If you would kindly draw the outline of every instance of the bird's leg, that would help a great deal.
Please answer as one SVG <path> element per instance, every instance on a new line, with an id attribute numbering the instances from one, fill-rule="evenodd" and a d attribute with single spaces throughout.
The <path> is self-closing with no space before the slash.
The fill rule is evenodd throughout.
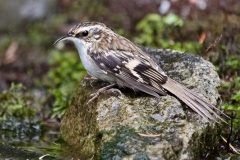
<path id="1" fill-rule="evenodd" d="M 98 91 L 90 95 L 90 97 L 93 97 L 86 103 L 88 104 L 92 102 L 96 99 L 97 99 L 100 94 L 106 92 L 104 91 L 109 91 L 113 93 L 116 92 L 120 95 L 122 95 L 121 91 L 117 89 L 113 88 L 111 88 L 117 84 L 111 84 L 109 85 L 108 85 L 99 89 Z"/>
<path id="2" fill-rule="evenodd" d="M 90 86 L 93 87 L 93 83 L 99 80 L 100 79 L 96 79 L 98 78 L 92 76 L 88 74 L 84 77 L 85 82 L 86 81 L 89 81 L 90 82 Z"/>
<path id="3" fill-rule="evenodd" d="M 84 77 L 85 82 L 86 81 L 93 80 L 98 80 L 98 79 L 88 74 Z"/>
<path id="4" fill-rule="evenodd" d="M 107 92 L 113 93 L 119 96 L 123 96 L 124 95 L 119 89 L 115 88 L 111 88 L 106 91 Z"/>

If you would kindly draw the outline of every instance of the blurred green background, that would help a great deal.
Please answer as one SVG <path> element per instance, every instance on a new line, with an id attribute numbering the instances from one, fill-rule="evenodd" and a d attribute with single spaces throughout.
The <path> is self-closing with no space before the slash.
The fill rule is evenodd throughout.
<path id="1" fill-rule="evenodd" d="M 87 0 L 14 0 L 8 1 L 0 0 L 0 134 L 0 144 L 14 146 L 39 153 L 48 153 L 54 157 L 60 157 L 62 141 L 59 132 L 59 124 L 75 90 L 86 73 L 73 46 L 69 45 L 63 50 L 59 51 L 53 45 L 54 41 L 69 30 L 75 24 L 82 21 L 98 21 L 104 23 L 118 33 L 141 45 L 156 48 L 168 48 L 194 54 L 212 62 L 216 67 L 222 82 L 219 90 L 222 100 L 222 107 L 232 118 L 232 132 L 228 128 L 224 129 L 224 133 L 234 145 L 240 146 L 240 39 L 240 2 L 235 0 L 164 0 Z M 229 156 L 230 151 L 219 143 L 219 152 L 215 156 Z M 5 155 L 0 151 L 0 157 Z"/>

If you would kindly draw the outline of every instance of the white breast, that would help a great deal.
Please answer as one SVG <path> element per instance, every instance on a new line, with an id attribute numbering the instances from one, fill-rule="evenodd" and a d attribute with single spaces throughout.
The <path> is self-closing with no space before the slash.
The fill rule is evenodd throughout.
<path id="1" fill-rule="evenodd" d="M 74 39 L 74 41 L 73 41 L 78 51 L 78 53 L 81 59 L 82 63 L 84 67 L 88 72 L 91 76 L 95 77 L 104 81 L 112 82 L 113 80 L 107 73 L 102 71 L 95 63 L 92 59 L 87 53 L 87 50 L 88 44 L 82 44 L 85 43 L 78 39 Z"/>

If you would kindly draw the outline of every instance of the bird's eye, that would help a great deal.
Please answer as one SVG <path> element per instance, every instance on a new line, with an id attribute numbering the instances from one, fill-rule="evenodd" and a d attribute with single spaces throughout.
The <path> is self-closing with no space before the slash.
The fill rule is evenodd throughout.
<path id="1" fill-rule="evenodd" d="M 74 36 L 79 38 L 82 37 L 86 37 L 87 36 L 89 32 L 86 30 L 85 31 L 77 33 L 77 34 Z"/>
<path id="2" fill-rule="evenodd" d="M 88 35 L 88 31 L 86 30 L 82 32 L 82 36 L 84 36 L 84 37 Z"/>

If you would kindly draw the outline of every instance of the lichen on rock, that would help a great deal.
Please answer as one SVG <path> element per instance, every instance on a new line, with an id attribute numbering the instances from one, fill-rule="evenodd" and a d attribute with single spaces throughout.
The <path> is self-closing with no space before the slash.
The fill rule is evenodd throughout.
<path id="1" fill-rule="evenodd" d="M 216 145 L 217 129 L 215 124 L 207 122 L 172 95 L 162 96 L 158 99 L 154 97 L 125 88 L 121 89 L 123 95 L 118 96 L 110 94 L 101 95 L 94 103 L 87 105 L 90 94 L 106 84 L 101 82 L 90 82 L 83 81 L 80 85 L 71 105 L 65 114 L 61 124 L 61 132 L 64 139 L 71 147 L 71 149 L 76 148 L 78 152 L 76 156 L 91 157 L 102 159 L 172 159 L 199 159 L 212 148 Z M 172 78 L 198 93 L 202 96 L 207 98 L 210 103 L 217 105 L 219 101 L 219 95 L 217 90 L 220 80 L 212 64 L 204 59 L 176 51 L 157 49 L 145 49 L 146 52 L 150 54 L 167 74 Z"/>

